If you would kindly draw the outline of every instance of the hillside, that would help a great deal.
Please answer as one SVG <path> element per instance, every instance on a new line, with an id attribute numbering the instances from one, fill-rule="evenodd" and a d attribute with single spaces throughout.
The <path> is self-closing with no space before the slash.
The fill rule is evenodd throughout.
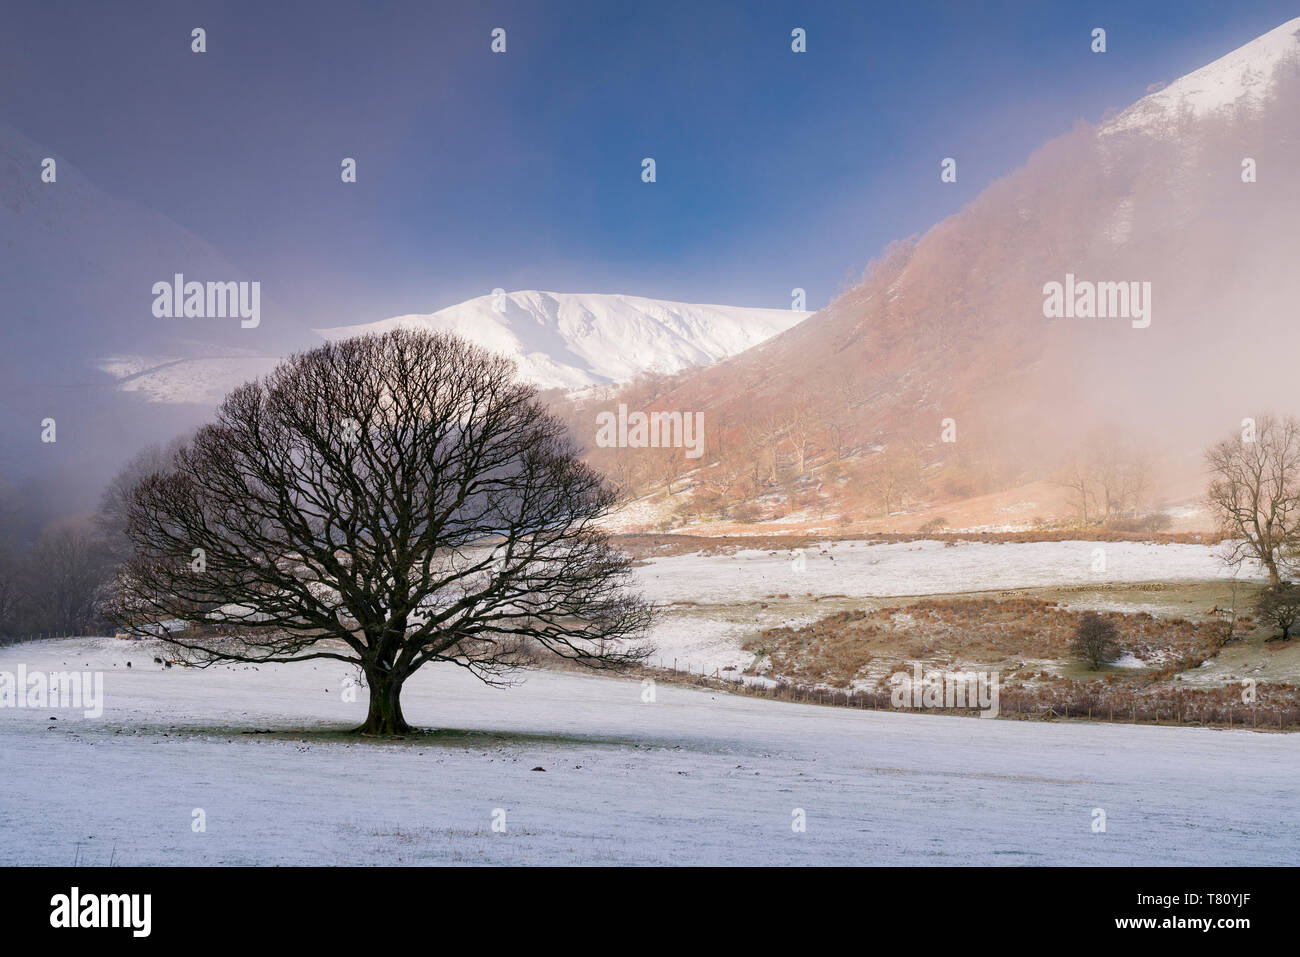
<path id="1" fill-rule="evenodd" d="M 1062 491 L 1044 521 L 1131 520 L 1195 503 L 1201 449 L 1259 410 L 1300 411 L 1283 364 L 1300 346 L 1295 302 L 1300 301 L 1300 184 L 1290 172 L 1300 164 L 1300 24 L 1299 18 L 1143 99 L 1100 126 L 1080 122 L 924 236 L 899 241 L 880 255 L 860 284 L 805 322 L 726 363 L 625 390 L 606 402 L 578 403 L 566 412 L 594 462 L 640 493 L 661 498 L 647 513 L 653 523 L 780 518 L 786 522 L 919 524 L 980 495 L 1014 499 L 1022 487 L 1045 482 Z M 591 440 L 594 416 L 621 403 L 632 409 L 702 411 L 709 450 L 699 461 L 687 461 L 679 450 L 598 448 Z M 1051 283 L 1081 296 L 1084 283 L 1135 283 L 1128 315 L 1086 317 L 1089 302 L 1048 317 Z M 1255 181 L 1243 176 L 1252 159 Z M 1081 475 L 1086 489 L 1069 490 Z"/>

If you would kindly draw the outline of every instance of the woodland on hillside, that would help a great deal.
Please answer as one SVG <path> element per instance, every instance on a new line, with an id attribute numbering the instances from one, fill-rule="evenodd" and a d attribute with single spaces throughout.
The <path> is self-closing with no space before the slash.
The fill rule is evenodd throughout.
<path id="1" fill-rule="evenodd" d="M 1300 124 L 1300 73 L 1278 77 L 1276 102 L 1265 114 L 1245 105 L 1216 116 L 1165 120 L 1155 135 L 1077 125 L 924 236 L 895 243 L 868 267 L 861 282 L 819 313 L 754 349 L 708 368 L 642 378 L 622 388 L 553 399 L 591 461 L 633 496 L 662 499 L 664 519 L 749 521 L 797 514 L 813 520 L 869 521 L 926 505 L 929 509 L 1042 481 L 1062 491 L 1059 505 L 1044 524 L 1159 523 L 1162 503 L 1200 486 L 1200 453 L 1207 443 L 1257 408 L 1290 406 L 1281 378 L 1260 374 L 1286 346 L 1300 348 L 1293 303 L 1300 301 L 1300 236 L 1294 228 L 1300 183 L 1277 174 L 1243 183 L 1243 156 L 1296 154 Z M 1151 328 L 1134 329 L 1126 319 L 1047 320 L 1043 313 L 1043 286 L 1069 273 L 1096 280 L 1150 282 L 1154 290 Z M 673 448 L 595 448 L 592 439 L 595 415 L 623 403 L 633 409 L 703 411 L 706 452 L 697 460 Z"/>

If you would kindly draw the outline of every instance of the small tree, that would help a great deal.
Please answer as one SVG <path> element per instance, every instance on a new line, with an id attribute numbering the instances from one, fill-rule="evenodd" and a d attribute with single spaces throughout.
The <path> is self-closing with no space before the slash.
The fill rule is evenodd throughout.
<path id="1" fill-rule="evenodd" d="M 1114 624 L 1097 614 L 1090 612 L 1083 615 L 1075 634 L 1071 647 L 1073 653 L 1087 662 L 1091 670 L 1098 670 L 1101 666 L 1119 658 L 1121 651 L 1118 641 L 1117 631 Z"/>
<path id="2" fill-rule="evenodd" d="M 1129 444 L 1114 427 L 1093 429 L 1073 452 L 1068 462 L 1058 475 L 1058 482 L 1072 491 L 1077 512 L 1084 525 L 1101 521 L 1113 521 L 1127 515 L 1135 516 L 1142 505 L 1150 486 L 1152 466 L 1150 456 L 1140 446 Z"/>
<path id="3" fill-rule="evenodd" d="M 1206 459 L 1212 478 L 1207 493 L 1208 504 L 1225 535 L 1225 561 L 1236 567 L 1249 557 L 1258 560 L 1268 573 L 1271 588 L 1280 584 L 1279 568 L 1300 539 L 1300 422 L 1291 417 L 1280 419 L 1267 414 L 1258 416 L 1241 434 L 1221 441 L 1207 450 Z"/>
<path id="4" fill-rule="evenodd" d="M 431 660 L 458 664 L 488 683 L 498 682 L 541 649 L 597 667 L 617 667 L 642 658 L 646 650 L 626 645 L 648 625 L 652 608 L 628 590 L 632 560 L 613 548 L 597 523 L 615 503 L 615 491 L 579 458 L 561 423 L 542 406 L 534 389 L 514 381 L 514 364 L 450 335 L 400 330 L 336 342 L 293 356 L 264 379 L 243 385 L 226 397 L 213 424 L 204 427 L 175 455 L 170 468 L 139 480 L 131 490 L 127 533 L 135 549 L 122 574 L 110 613 L 131 633 L 163 637 L 199 666 L 221 661 L 280 663 L 329 658 L 355 665 L 365 676 L 371 700 L 362 733 L 394 734 L 409 730 L 399 702 L 403 684 Z M 163 622 L 182 622 L 188 629 L 163 631 Z"/>
<path id="5" fill-rule="evenodd" d="M 0 635 L 15 634 L 24 592 L 20 578 L 20 564 L 7 552 L 0 548 Z"/>
<path id="6" fill-rule="evenodd" d="M 1283 580 L 1261 592 L 1257 598 L 1254 607 L 1256 616 L 1281 630 L 1281 640 L 1290 640 L 1289 632 L 1300 620 L 1300 587 L 1289 581 Z"/>

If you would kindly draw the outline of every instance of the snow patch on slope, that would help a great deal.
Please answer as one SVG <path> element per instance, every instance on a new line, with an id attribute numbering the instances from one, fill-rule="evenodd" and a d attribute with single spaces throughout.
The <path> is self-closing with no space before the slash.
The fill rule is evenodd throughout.
<path id="1" fill-rule="evenodd" d="M 204 405 L 218 405 L 227 393 L 242 383 L 267 374 L 281 361 L 281 357 L 258 355 L 230 355 L 198 357 L 129 355 L 107 356 L 95 363 L 95 367 L 113 377 L 117 388 L 122 391 L 138 393 L 148 401 L 160 403 L 192 403 Z"/>
<path id="2" fill-rule="evenodd" d="M 487 295 L 430 314 L 400 316 L 372 323 L 318 330 L 319 335 L 331 340 L 400 327 L 450 331 L 515 360 L 523 378 L 544 388 L 580 389 L 595 385 L 626 382 L 645 372 L 671 373 L 690 367 L 704 366 L 746 350 L 795 325 L 810 313 L 791 310 L 679 303 L 625 295 L 567 294 L 528 290 L 509 293 L 499 300 Z"/>
<path id="3" fill-rule="evenodd" d="M 644 372 L 675 372 L 688 367 L 704 366 L 747 349 L 794 325 L 812 313 L 788 310 L 689 304 L 620 295 L 575 294 L 523 291 L 504 296 L 504 313 L 493 309 L 494 297 L 484 296 L 426 315 L 405 315 L 370 323 L 315 330 L 318 335 L 330 341 L 399 327 L 448 331 L 516 360 L 522 378 L 542 388 L 580 389 L 627 382 Z M 112 376 L 121 390 L 135 392 L 152 402 L 216 404 L 234 387 L 270 372 L 281 358 L 227 350 L 226 354 L 201 356 L 123 354 L 103 357 L 94 366 Z"/>
<path id="4" fill-rule="evenodd" d="M 1145 97 L 1101 127 L 1100 132 L 1106 134 L 1135 130 L 1150 131 L 1185 114 L 1199 119 L 1243 101 L 1257 107 L 1270 95 L 1276 68 L 1287 63 L 1300 64 L 1300 18 L 1295 18 L 1220 58 Z"/>

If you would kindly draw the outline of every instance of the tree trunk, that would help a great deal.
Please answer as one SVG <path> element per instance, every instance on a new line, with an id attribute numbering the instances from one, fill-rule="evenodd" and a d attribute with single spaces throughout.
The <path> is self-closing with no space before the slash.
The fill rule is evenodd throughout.
<path id="1" fill-rule="evenodd" d="M 402 734 L 412 730 L 403 717 L 400 701 L 400 693 L 403 680 L 395 678 L 390 672 L 376 672 L 367 673 L 367 681 L 370 693 L 368 715 L 364 724 L 355 729 L 356 733 L 380 736 Z"/>
<path id="2" fill-rule="evenodd" d="M 1273 559 L 1269 558 L 1263 562 L 1269 574 L 1271 588 L 1277 588 L 1280 582 L 1279 574 L 1277 568 L 1276 563 Z"/>

